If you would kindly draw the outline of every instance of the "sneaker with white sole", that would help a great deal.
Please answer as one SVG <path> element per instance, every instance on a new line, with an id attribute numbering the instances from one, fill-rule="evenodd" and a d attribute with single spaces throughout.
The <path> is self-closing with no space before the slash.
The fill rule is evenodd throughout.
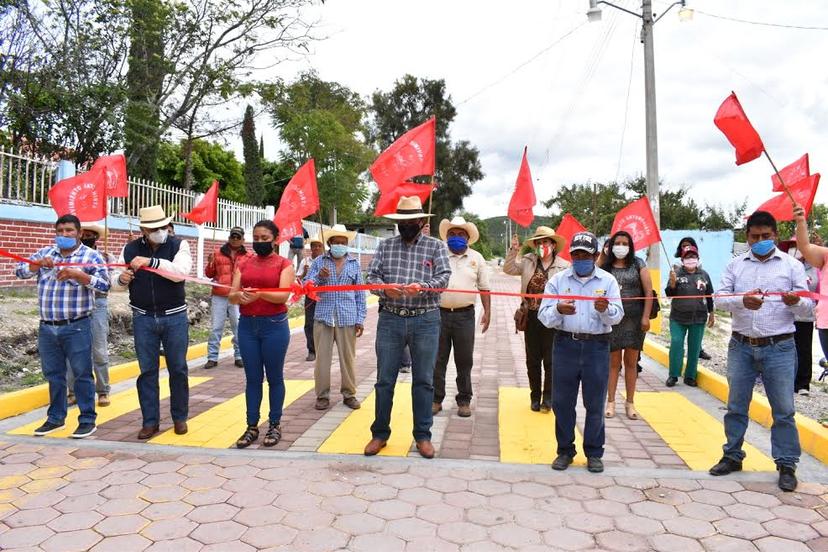
<path id="1" fill-rule="evenodd" d="M 70 437 L 74 439 L 81 439 L 89 436 L 93 434 L 98 429 L 94 423 L 80 423 L 76 430 L 72 433 Z"/>
<path id="2" fill-rule="evenodd" d="M 33 434 L 36 436 L 43 436 L 60 429 L 66 425 L 63 423 L 58 424 L 47 421 L 41 425 L 41 426 L 34 430 Z"/>
<path id="3" fill-rule="evenodd" d="M 798 395 L 807 397 L 810 396 L 809 389 L 808 389 L 803 388 L 798 390 Z"/>

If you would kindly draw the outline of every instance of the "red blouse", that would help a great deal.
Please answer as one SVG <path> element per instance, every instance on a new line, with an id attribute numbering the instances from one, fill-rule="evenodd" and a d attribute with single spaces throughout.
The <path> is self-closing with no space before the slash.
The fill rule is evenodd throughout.
<path id="1" fill-rule="evenodd" d="M 291 262 L 275 253 L 265 257 L 253 255 L 246 259 L 240 264 L 239 269 L 241 273 L 241 288 L 279 288 L 281 273 Z M 276 304 L 259 299 L 247 305 L 240 305 L 240 314 L 246 316 L 273 316 L 287 312 L 287 306 L 283 304 Z"/>

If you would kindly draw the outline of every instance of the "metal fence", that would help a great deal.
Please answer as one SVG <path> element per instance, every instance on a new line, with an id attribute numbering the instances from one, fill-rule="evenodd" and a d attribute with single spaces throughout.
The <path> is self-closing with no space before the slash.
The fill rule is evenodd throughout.
<path id="1" fill-rule="evenodd" d="M 57 164 L 44 157 L 34 157 L 22 151 L 15 152 L 0 146 L 0 198 L 7 200 L 38 204 L 48 204 L 48 191 L 53 181 Z"/>

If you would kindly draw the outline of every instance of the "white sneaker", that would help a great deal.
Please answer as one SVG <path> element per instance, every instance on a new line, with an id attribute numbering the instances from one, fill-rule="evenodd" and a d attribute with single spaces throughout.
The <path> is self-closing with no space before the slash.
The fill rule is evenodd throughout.
<path id="1" fill-rule="evenodd" d="M 801 396 L 810 396 L 809 390 L 804 388 L 798 391 L 798 394 Z"/>

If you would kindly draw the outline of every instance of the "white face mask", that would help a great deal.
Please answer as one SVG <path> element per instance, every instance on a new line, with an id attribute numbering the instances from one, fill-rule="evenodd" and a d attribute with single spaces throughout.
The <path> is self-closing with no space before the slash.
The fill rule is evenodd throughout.
<path id="1" fill-rule="evenodd" d="M 623 245 L 614 245 L 612 248 L 612 252 L 615 257 L 619 259 L 625 258 L 629 253 L 629 246 Z"/>
<path id="2" fill-rule="evenodd" d="M 168 237 L 168 229 L 158 229 L 149 234 L 148 239 L 153 243 L 159 245 L 165 243 Z"/>

